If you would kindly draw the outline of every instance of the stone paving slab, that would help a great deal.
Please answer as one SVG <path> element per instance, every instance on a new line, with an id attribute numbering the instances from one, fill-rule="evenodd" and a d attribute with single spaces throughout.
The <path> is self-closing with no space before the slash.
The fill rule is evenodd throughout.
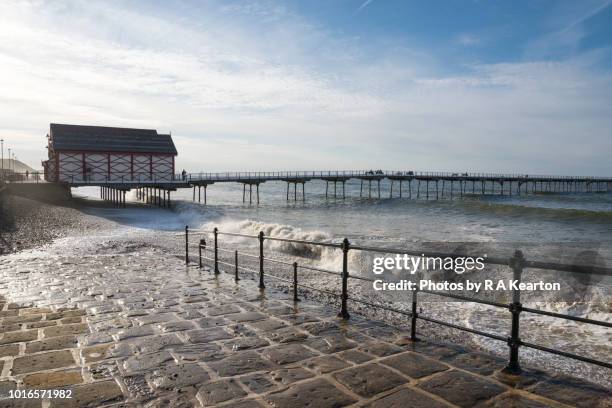
<path id="1" fill-rule="evenodd" d="M 390 367 L 391 367 L 405 375 L 412 378 L 419 378 L 428 376 L 435 373 L 447 370 L 449 367 L 436 361 L 415 353 L 410 352 L 406 352 L 382 359 L 381 363 Z"/>
<path id="2" fill-rule="evenodd" d="M 401 388 L 381 398 L 375 400 L 365 405 L 364 407 L 371 408 L 404 408 L 408 407 L 413 408 L 445 408 L 449 406 L 437 400 L 436 400 L 424 393 L 411 388 Z"/>
<path id="3" fill-rule="evenodd" d="M 461 407 L 472 407 L 506 391 L 506 388 L 499 384 L 464 372 L 452 370 L 440 374 L 424 382 L 419 385 L 421 389 L 430 393 L 438 396 L 452 403 Z"/>
<path id="4" fill-rule="evenodd" d="M 527 389 L 532 393 L 558 401 L 570 405 L 580 407 L 603 407 L 605 406 L 612 407 L 612 402 L 610 398 L 610 393 L 600 387 L 588 384 L 583 381 L 570 378 L 563 376 L 563 377 L 546 380 L 538 383 Z M 606 400 L 608 405 L 604 405 Z"/>
<path id="5" fill-rule="evenodd" d="M 371 397 L 378 394 L 409 382 L 409 380 L 382 366 L 375 363 L 365 365 L 344 370 L 334 374 L 333 377 L 345 386 L 355 393 L 363 397 Z"/>
<path id="6" fill-rule="evenodd" d="M 71 351 L 67 350 L 61 351 L 54 351 L 28 355 L 15 358 L 11 368 L 11 374 L 16 375 L 60 368 L 72 366 L 76 364 L 76 361 Z"/>
<path id="7" fill-rule="evenodd" d="M 357 399 L 336 388 L 333 384 L 324 379 L 317 379 L 312 381 L 300 383 L 291 387 L 284 391 L 268 394 L 265 399 L 277 408 L 298 408 L 317 407 L 321 408 L 334 407 L 341 407 L 349 405 L 357 401 Z"/>
<path id="8" fill-rule="evenodd" d="M 230 400 L 239 398 L 247 394 L 234 379 L 227 380 L 223 380 L 206 384 L 199 388 L 197 395 L 198 400 L 205 406 L 211 406 Z"/>
<path id="9" fill-rule="evenodd" d="M 213 276 L 209 271 L 185 266 L 176 258 L 149 249 L 142 253 L 112 254 L 112 268 L 104 257 L 90 256 L 61 259 L 46 266 L 34 262 L 26 279 L 0 259 L 0 294 L 12 294 L 10 303 L 0 296 L 0 407 L 36 406 L 147 407 L 190 407 L 211 406 L 247 408 L 260 407 L 418 407 L 467 406 L 500 407 L 612 407 L 609 390 L 582 381 L 533 371 L 517 380 L 500 374 L 504 360 L 455 345 L 428 341 L 409 343 L 400 329 L 354 316 L 348 323 L 338 320 L 336 310 L 305 301 L 294 304 L 287 294 L 269 289 L 260 293 L 255 282 L 245 279 L 237 285 L 228 275 Z M 74 391 L 73 400 L 2 400 L 9 389 L 35 389 L 65 389 Z M 47 297 L 41 296 L 40 288 L 52 288 Z M 66 265 L 58 279 L 58 265 Z"/>

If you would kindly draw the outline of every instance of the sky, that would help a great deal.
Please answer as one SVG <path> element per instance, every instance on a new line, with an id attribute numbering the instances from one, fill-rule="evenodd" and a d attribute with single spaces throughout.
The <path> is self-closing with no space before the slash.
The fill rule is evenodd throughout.
<path id="1" fill-rule="evenodd" d="M 511 172 L 538 174 L 612 176 L 612 0 L 505 0 L 405 0 L 103 1 L 5 1 L 0 1 L 0 136 L 20 159 L 37 168 L 44 157 L 49 122 L 147 128 L 171 132 L 178 150 L 177 170 L 203 171 L 339 170 L 362 169 Z"/>

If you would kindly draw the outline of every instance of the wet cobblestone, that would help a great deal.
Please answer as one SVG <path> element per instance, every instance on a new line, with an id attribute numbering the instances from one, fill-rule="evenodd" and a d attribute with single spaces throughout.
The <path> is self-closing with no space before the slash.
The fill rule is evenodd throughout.
<path id="1" fill-rule="evenodd" d="M 504 406 L 530 407 L 611 406 L 608 390 L 570 378 L 548 376 L 542 372 L 528 380 L 511 383 L 499 375 L 506 362 L 486 354 L 470 352 L 459 346 L 425 341 L 410 343 L 401 329 L 355 317 L 345 324 L 336 317 L 337 311 L 306 301 L 294 304 L 288 294 L 271 290 L 260 292 L 253 281 L 244 278 L 238 285 L 225 273 L 216 277 L 208 270 L 184 266 L 179 259 L 154 248 L 142 247 L 140 252 L 47 257 L 11 255 L 0 258 L 0 407 L 94 406 L 121 407 L 193 407 L 217 405 L 224 407 L 339 407 L 349 405 L 383 407 Z M 9 389 L 72 389 L 74 399 L 8 400 Z M 17 272 L 27 268 L 28 275 Z"/>

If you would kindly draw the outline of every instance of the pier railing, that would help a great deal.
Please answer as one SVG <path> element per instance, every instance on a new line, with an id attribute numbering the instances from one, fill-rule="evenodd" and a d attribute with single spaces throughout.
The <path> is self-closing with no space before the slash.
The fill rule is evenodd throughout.
<path id="1" fill-rule="evenodd" d="M 519 289 L 512 289 L 512 302 L 506 303 L 438 291 L 417 289 L 412 291 L 411 307 L 408 311 L 354 297 L 349 291 L 349 280 L 356 280 L 374 283 L 374 279 L 349 272 L 348 257 L 349 251 L 362 251 L 371 253 L 450 258 L 454 259 L 467 256 L 467 254 L 447 253 L 355 245 L 345 238 L 341 243 L 291 239 L 264 235 L 263 231 L 256 235 L 222 232 L 215 228 L 211 231 L 191 229 L 187 226 L 184 233 L 185 245 L 185 262 L 188 266 L 191 260 L 190 251 L 197 248 L 198 267 L 202 268 L 205 260 L 211 262 L 213 274 L 221 273 L 220 265 L 232 268 L 236 283 L 240 280 L 240 273 L 245 272 L 258 275 L 259 289 L 264 289 L 266 279 L 272 279 L 283 282 L 292 287 L 293 301 L 299 301 L 299 291 L 304 289 L 329 295 L 340 298 L 340 310 L 337 316 L 343 319 L 350 319 L 348 301 L 354 302 L 410 318 L 410 340 L 417 341 L 417 324 L 418 320 L 440 325 L 507 343 L 509 350 L 508 363 L 504 371 L 511 374 L 518 374 L 522 371 L 519 362 L 519 348 L 525 347 L 611 369 L 611 363 L 521 340 L 520 335 L 520 316 L 523 312 L 610 328 L 612 323 L 526 307 L 521 302 L 521 293 Z M 492 333 L 468 327 L 424 315 L 419 311 L 418 300 L 419 292 L 437 296 L 480 304 L 508 310 L 510 314 L 511 328 L 509 335 Z M 280 242 L 335 249 L 342 252 L 341 272 L 286 261 L 265 256 L 265 241 Z M 536 261 L 525 259 L 521 251 L 517 251 L 510 257 L 486 257 L 484 264 L 507 266 L 512 272 L 513 280 L 521 283 L 524 269 L 536 269 L 608 276 L 612 276 L 612 268 Z M 336 276 L 341 287 L 340 295 L 326 288 L 320 288 L 305 285 L 299 282 L 299 270 L 307 270 Z M 219 242 L 219 236 L 236 237 L 257 240 L 259 253 L 253 254 L 223 247 Z M 289 269 L 293 276 L 289 279 L 266 273 L 265 262 L 270 262 Z M 239 263 L 239 257 L 246 257 L 258 263 L 258 269 L 252 269 Z M 231 255 L 221 259 L 219 252 Z"/>
<path id="2" fill-rule="evenodd" d="M 520 183 L 531 182 L 559 182 L 612 183 L 612 177 L 568 176 L 543 175 L 512 173 L 447 172 L 384 170 L 336 170 L 332 171 L 289 171 L 267 172 L 219 172 L 181 173 L 174 174 L 167 172 L 154 171 L 113 173 L 109 175 L 109 171 L 75 171 L 71 172 L 61 171 L 58 182 L 81 185 L 123 184 L 127 186 L 146 183 L 183 185 L 188 188 L 191 184 L 211 184 L 215 182 L 240 182 L 289 181 L 332 180 L 345 181 L 351 179 L 373 180 L 390 179 L 456 180 L 471 181 L 479 180 L 494 181 L 516 181 Z M 44 182 L 44 172 L 39 170 L 31 172 L 17 172 L 4 170 L 4 173 L 0 173 L 0 178 L 10 182 Z"/>
<path id="3" fill-rule="evenodd" d="M 440 178 L 485 179 L 528 180 L 532 179 L 543 180 L 568 181 L 579 180 L 610 181 L 612 178 L 606 177 L 592 177 L 545 175 L 514 173 L 454 172 L 443 172 L 400 170 L 338 170 L 334 171 L 288 171 L 266 172 L 211 172 L 189 173 L 185 176 L 187 181 L 215 181 L 254 180 L 281 180 L 335 178 L 378 178 L 401 177 L 433 177 Z M 177 181 L 183 176 L 177 175 Z"/>

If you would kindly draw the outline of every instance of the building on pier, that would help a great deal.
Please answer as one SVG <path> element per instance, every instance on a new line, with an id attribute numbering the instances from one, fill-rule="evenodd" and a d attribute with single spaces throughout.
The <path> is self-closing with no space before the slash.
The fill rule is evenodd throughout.
<path id="1" fill-rule="evenodd" d="M 174 180 L 176 149 L 170 134 L 161 134 L 152 129 L 141 129 L 95 126 L 56 124 L 51 123 L 48 137 L 48 160 L 43 161 L 45 180 L 72 184 L 97 182 L 108 183 L 135 182 L 169 182 Z"/>

